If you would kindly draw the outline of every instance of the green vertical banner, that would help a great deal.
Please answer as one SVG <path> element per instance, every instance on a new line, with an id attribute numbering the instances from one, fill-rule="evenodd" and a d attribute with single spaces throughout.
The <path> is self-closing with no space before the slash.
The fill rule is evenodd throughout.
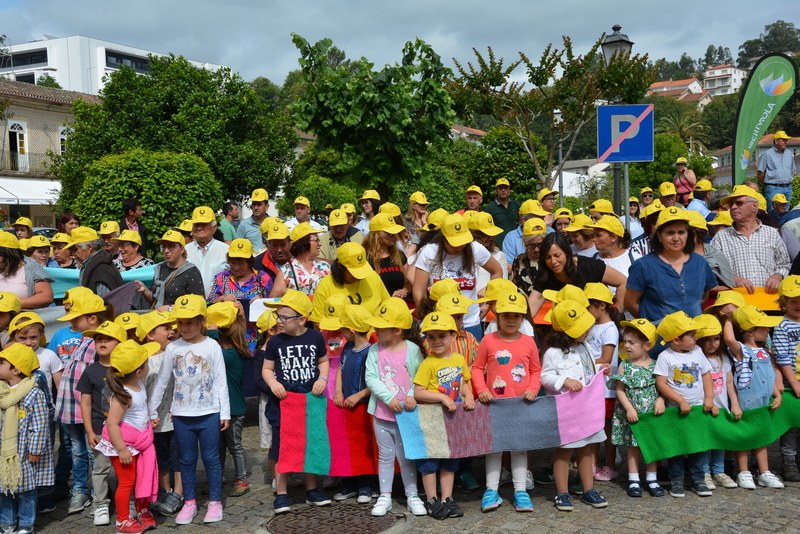
<path id="1" fill-rule="evenodd" d="M 750 72 L 742 89 L 735 125 L 734 142 L 732 149 L 733 161 L 733 185 L 741 184 L 745 180 L 747 171 L 758 144 L 779 111 L 795 92 L 797 86 L 798 68 L 789 57 L 781 53 L 769 53 L 761 58 Z"/>

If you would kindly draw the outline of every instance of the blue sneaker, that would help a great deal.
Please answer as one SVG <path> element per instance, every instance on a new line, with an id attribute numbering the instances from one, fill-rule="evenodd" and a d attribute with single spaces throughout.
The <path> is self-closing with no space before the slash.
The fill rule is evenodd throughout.
<path id="1" fill-rule="evenodd" d="M 516 491 L 514 494 L 514 504 L 516 512 L 533 512 L 534 508 L 529 495 L 526 491 Z"/>
<path id="2" fill-rule="evenodd" d="M 556 496 L 555 501 L 556 508 L 560 511 L 572 511 L 573 507 L 569 493 L 565 492 L 564 493 L 560 493 Z"/>
<path id="3" fill-rule="evenodd" d="M 478 482 L 470 472 L 465 472 L 458 475 L 457 479 L 460 485 L 462 485 L 465 489 L 470 490 L 474 490 L 480 487 Z"/>
<path id="4" fill-rule="evenodd" d="M 331 500 L 326 497 L 322 492 L 317 489 L 314 489 L 306 491 L 306 503 L 310 505 L 321 506 L 327 506 L 331 504 Z"/>
<path id="5" fill-rule="evenodd" d="M 608 506 L 607 500 L 602 497 L 596 489 L 592 489 L 585 492 L 582 496 L 582 500 L 583 502 L 592 506 L 595 508 L 604 508 Z"/>
<path id="6" fill-rule="evenodd" d="M 497 509 L 502 503 L 502 499 L 496 490 L 488 489 L 484 492 L 481 503 L 481 511 L 485 513 Z"/>
<path id="7" fill-rule="evenodd" d="M 278 514 L 285 513 L 290 511 L 290 503 L 289 498 L 287 494 L 280 494 L 275 497 L 274 503 L 274 511 L 276 515 Z"/>

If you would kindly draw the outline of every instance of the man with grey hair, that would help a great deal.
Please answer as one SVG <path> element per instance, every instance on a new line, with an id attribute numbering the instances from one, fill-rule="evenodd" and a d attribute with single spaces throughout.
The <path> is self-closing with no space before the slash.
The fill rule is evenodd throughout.
<path id="1" fill-rule="evenodd" d="M 113 264 L 111 254 L 105 250 L 103 239 L 94 229 L 80 226 L 72 230 L 71 237 L 73 241 L 64 248 L 71 248 L 73 254 L 81 265 L 79 284 L 91 290 L 98 296 L 102 296 L 123 285 L 123 280 L 119 272 Z"/>
<path id="2" fill-rule="evenodd" d="M 224 270 L 228 270 L 227 256 L 229 245 L 213 239 L 217 224 L 214 210 L 207 206 L 202 206 L 194 209 L 191 220 L 194 241 L 186 245 L 187 261 L 195 265 L 200 272 L 203 280 L 205 295 L 208 295 L 213 284 L 215 275 Z"/>

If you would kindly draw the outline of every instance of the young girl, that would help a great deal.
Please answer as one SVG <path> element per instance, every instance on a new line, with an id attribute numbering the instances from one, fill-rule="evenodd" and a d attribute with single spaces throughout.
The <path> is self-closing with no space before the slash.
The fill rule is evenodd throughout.
<path id="1" fill-rule="evenodd" d="M 629 424 L 637 422 L 639 414 L 652 411 L 657 415 L 663 414 L 665 407 L 665 399 L 658 394 L 653 373 L 655 361 L 650 358 L 649 353 L 657 338 L 656 328 L 647 319 L 637 319 L 630 322 L 622 322 L 624 347 L 629 359 L 619 363 L 619 375 L 613 375 L 606 381 L 616 389 L 617 397 L 612 430 L 612 440 L 614 445 L 627 445 L 629 480 L 627 492 L 630 497 L 642 497 L 640 481 L 640 450 Z M 657 472 L 658 462 L 652 462 L 645 465 L 647 488 L 648 492 L 655 497 L 665 496 L 665 491 L 657 481 Z"/>
<path id="2" fill-rule="evenodd" d="M 335 294 L 328 297 L 324 307 L 324 315 L 317 317 L 312 313 L 311 320 L 319 324 L 319 328 L 327 345 L 330 365 L 329 373 L 327 377 L 327 384 L 324 394 L 327 398 L 333 400 L 335 393 L 336 375 L 339 368 L 343 348 L 346 341 L 340 320 L 345 306 L 351 303 L 349 297 L 344 294 Z"/>
<path id="3" fill-rule="evenodd" d="M 614 296 L 608 286 L 602 283 L 590 283 L 585 286 L 585 293 L 589 301 L 588 310 L 595 319 L 595 323 L 591 328 L 586 343 L 597 364 L 610 364 L 612 374 L 616 374 L 618 365 L 619 328 L 622 317 L 619 311 L 613 303 Z M 593 457 L 593 468 L 596 480 L 605 481 L 611 481 L 620 475 L 615 469 L 616 457 L 616 448 L 612 442 L 612 424 L 616 394 L 616 390 L 604 384 L 606 420 L 606 465 L 600 469 L 595 469 L 598 463 L 600 443 L 592 445 Z"/>
<path id="4" fill-rule="evenodd" d="M 392 509 L 391 491 L 394 478 L 395 458 L 398 462 L 406 494 L 408 510 L 415 515 L 427 515 L 427 510 L 418 495 L 415 461 L 406 459 L 395 415 L 405 410 L 412 411 L 416 406 L 412 381 L 422 361 L 420 346 L 407 338 L 413 321 L 410 311 L 402 298 L 389 298 L 379 306 L 379 314 L 367 322 L 374 327 L 379 341 L 370 347 L 366 363 L 365 382 L 371 393 L 368 410 L 373 417 L 374 428 L 379 454 L 379 482 L 381 494 L 371 512 L 374 516 L 383 516 Z"/>
<path id="5" fill-rule="evenodd" d="M 156 501 L 158 490 L 158 474 L 156 466 L 156 456 L 144 382 L 148 369 L 147 359 L 160 348 L 156 342 L 141 345 L 131 340 L 126 340 L 115 347 L 110 356 L 110 367 L 107 372 L 107 384 L 112 394 L 106 422 L 102 432 L 102 439 L 95 447 L 110 459 L 118 479 L 118 485 L 114 496 L 117 512 L 116 532 L 123 534 L 138 534 L 158 527 L 149 509 L 149 502 Z M 130 516 L 129 507 L 132 489 L 134 493 L 138 521 Z"/>
<path id="6" fill-rule="evenodd" d="M 218 332 L 218 341 L 222 349 L 226 369 L 227 385 L 230 398 L 231 424 L 221 437 L 219 451 L 221 467 L 224 469 L 226 446 L 234 461 L 235 477 L 234 485 L 230 495 L 234 497 L 243 495 L 251 490 L 247 478 L 247 469 L 242 441 L 242 430 L 246 413 L 246 404 L 242 388 L 245 360 L 252 357 L 246 338 L 247 327 L 241 303 L 225 301 L 209 306 L 207 322 L 209 328 Z"/>
<path id="7" fill-rule="evenodd" d="M 230 407 L 223 355 L 219 344 L 207 337 L 205 327 L 206 303 L 203 297 L 196 295 L 186 295 L 176 300 L 172 314 L 176 322 L 181 339 L 170 344 L 165 351 L 161 370 L 159 371 L 149 404 L 150 414 L 156 428 L 160 422 L 156 412 L 172 375 L 174 379 L 174 391 L 171 407 L 172 419 L 179 447 L 182 479 L 185 499 L 184 505 L 175 520 L 176 524 L 190 524 L 197 513 L 195 487 L 198 447 L 198 443 L 207 475 L 210 492 L 210 499 L 204 521 L 208 523 L 221 521 L 223 516 L 221 497 L 222 483 L 222 472 L 219 455 L 220 432 L 228 428 L 230 420 Z"/>
<path id="8" fill-rule="evenodd" d="M 714 401 L 718 408 L 730 411 L 738 421 L 742 416 L 742 412 L 736 392 L 730 359 L 727 354 L 723 354 L 721 342 L 721 336 L 722 328 L 718 319 L 714 315 L 704 314 L 694 318 L 694 322 L 697 327 L 696 335 L 697 343 L 706 357 L 712 369 L 711 376 L 714 393 Z M 708 454 L 705 467 L 705 483 L 712 491 L 718 485 L 728 488 L 736 488 L 738 484 L 725 473 L 725 450 L 711 450 Z"/>
<path id="9" fill-rule="evenodd" d="M 265 414 L 271 391 L 264 380 L 261 371 L 263 367 L 264 355 L 264 350 L 270 338 L 279 333 L 282 328 L 282 323 L 278 322 L 275 310 L 268 309 L 259 316 L 255 326 L 260 335 L 256 345 L 256 350 L 253 357 L 249 361 L 254 378 L 256 388 L 260 391 L 259 400 L 259 426 L 260 446 L 262 451 L 270 448 L 272 441 L 272 427 Z M 269 462 L 270 472 L 272 476 L 272 490 L 276 492 L 275 461 L 270 458 Z"/>
<path id="10" fill-rule="evenodd" d="M 785 314 L 782 321 L 773 331 L 773 346 L 776 357 L 776 362 L 781 372 L 785 389 L 792 392 L 794 396 L 800 398 L 800 385 L 797 361 L 797 350 L 800 339 L 800 276 L 790 275 L 783 279 L 778 288 L 779 300 L 779 307 Z M 791 482 L 800 482 L 800 472 L 796 463 L 798 447 L 800 436 L 800 428 L 791 428 L 780 438 L 780 445 L 783 462 L 783 480 Z"/>
<path id="11" fill-rule="evenodd" d="M 0 349 L 6 346 L 10 340 L 8 329 L 9 324 L 21 310 L 21 303 L 18 297 L 14 293 L 4 292 L 0 292 Z"/>
<path id="12" fill-rule="evenodd" d="M 585 344 L 591 327 L 596 322 L 587 309 L 574 301 L 564 300 L 552 308 L 552 322 L 554 330 L 549 339 L 550 347 L 544 355 L 540 381 L 550 396 L 568 391 L 579 391 L 592 380 L 595 374 L 595 362 Z M 554 472 L 557 494 L 555 500 L 556 508 L 561 511 L 571 511 L 573 508 L 568 490 L 569 462 L 574 449 L 576 453 L 579 473 L 584 492 L 582 498 L 584 502 L 596 508 L 606 507 L 608 503 L 593 486 L 591 445 L 606 440 L 605 431 L 602 429 L 591 436 L 577 442 L 563 445 L 554 451 Z M 601 364 L 601 372 L 608 372 L 609 364 Z"/>
<path id="13" fill-rule="evenodd" d="M 486 335 L 481 342 L 471 371 L 478 400 L 489 404 L 493 398 L 516 397 L 521 396 L 530 401 L 535 399 L 540 388 L 541 367 L 538 350 L 532 337 L 520 334 L 520 326 L 527 311 L 527 303 L 523 295 L 515 291 L 500 293 L 496 301 L 499 328 L 498 332 Z M 509 456 L 514 487 L 514 505 L 517 512 L 533 512 L 533 506 L 526 490 L 527 451 L 512 451 Z M 503 502 L 498 493 L 501 471 L 502 451 L 486 455 L 486 490 L 482 498 L 481 511 L 486 512 L 497 508 Z"/>
<path id="14" fill-rule="evenodd" d="M 766 316 L 757 306 L 747 305 L 736 310 L 725 322 L 723 333 L 723 340 L 734 358 L 735 376 L 735 383 L 741 409 L 745 410 L 767 406 L 774 410 L 779 408 L 782 400 L 781 391 L 782 381 L 779 380 L 771 354 L 765 344 L 770 329 L 778 325 L 783 318 Z M 769 470 L 767 448 L 763 446 L 753 451 L 759 469 L 758 485 L 775 488 L 784 488 L 783 482 Z M 755 489 L 756 486 L 748 466 L 749 451 L 737 451 L 736 456 L 739 472 L 737 479 L 738 485 L 745 489 Z"/>

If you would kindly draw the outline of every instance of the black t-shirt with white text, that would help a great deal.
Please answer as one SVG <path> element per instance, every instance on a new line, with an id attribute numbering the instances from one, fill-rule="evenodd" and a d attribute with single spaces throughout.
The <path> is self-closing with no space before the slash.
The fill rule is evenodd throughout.
<path id="1" fill-rule="evenodd" d="M 327 355 L 327 347 L 321 332 L 309 328 L 300 336 L 291 336 L 285 333 L 278 334 L 270 338 L 265 349 L 264 360 L 275 361 L 274 376 L 282 385 L 302 384 L 315 380 L 319 377 L 318 361 Z"/>

